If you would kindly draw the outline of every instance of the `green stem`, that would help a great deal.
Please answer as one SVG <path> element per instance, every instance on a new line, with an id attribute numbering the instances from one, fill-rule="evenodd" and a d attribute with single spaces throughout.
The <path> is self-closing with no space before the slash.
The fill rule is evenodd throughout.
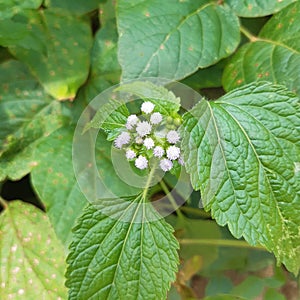
<path id="1" fill-rule="evenodd" d="M 240 26 L 240 30 L 242 34 L 243 34 L 248 38 L 250 42 L 254 42 L 258 40 L 259 39 L 255 36 L 249 31 L 244 27 L 242 26 Z"/>
<path id="2" fill-rule="evenodd" d="M 211 217 L 210 213 L 206 212 L 205 211 L 198 208 L 191 207 L 187 206 L 181 206 L 180 209 L 181 210 L 185 212 L 193 214 L 206 219 L 211 218 Z"/>
<path id="3" fill-rule="evenodd" d="M 143 192 L 142 197 L 145 200 L 147 196 L 148 190 L 149 192 L 150 184 L 151 183 L 153 176 L 154 178 L 154 174 L 156 170 L 156 166 L 158 165 L 154 164 L 151 168 L 149 175 L 147 179 L 146 185 Z"/>
<path id="4" fill-rule="evenodd" d="M 264 247 L 260 246 L 252 246 L 246 242 L 242 240 L 238 240 L 214 239 L 179 239 L 179 243 L 183 245 L 198 245 L 217 246 L 233 247 L 242 248 L 246 248 L 260 250 L 266 250 Z"/>
<path id="5" fill-rule="evenodd" d="M 2 205 L 4 209 L 7 209 L 8 207 L 8 205 L 6 201 L 1 197 L 0 198 L 0 205 Z"/>
<path id="6" fill-rule="evenodd" d="M 167 186 L 163 180 L 162 181 L 161 179 L 160 184 L 164 192 L 168 198 L 171 204 L 176 211 L 177 214 L 180 219 L 183 220 L 184 218 L 183 214 L 182 213 L 178 208 L 178 206 L 175 199 L 174 198 L 170 192 Z"/>

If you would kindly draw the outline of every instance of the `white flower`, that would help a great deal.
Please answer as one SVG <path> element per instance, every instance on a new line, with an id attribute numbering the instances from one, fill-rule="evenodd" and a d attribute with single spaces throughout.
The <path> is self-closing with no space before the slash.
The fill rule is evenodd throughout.
<path id="1" fill-rule="evenodd" d="M 164 158 L 166 159 L 162 159 L 160 162 L 160 166 L 162 170 L 166 172 L 167 171 L 171 170 L 173 166 L 173 164 L 171 160 Z"/>
<path id="2" fill-rule="evenodd" d="M 147 168 L 148 164 L 148 161 L 144 156 L 140 155 L 135 161 L 135 166 L 140 169 L 143 170 L 143 169 Z"/>
<path id="3" fill-rule="evenodd" d="M 154 142 L 152 138 L 146 138 L 144 141 L 143 145 L 144 143 L 144 145 L 148 150 L 153 148 L 154 146 Z"/>
<path id="4" fill-rule="evenodd" d="M 134 152 L 132 149 L 128 149 L 126 152 L 126 157 L 128 160 L 131 159 L 135 158 L 136 156 L 135 150 Z"/>
<path id="5" fill-rule="evenodd" d="M 179 148 L 175 146 L 171 146 L 167 149 L 166 153 L 167 151 L 167 157 L 171 160 L 175 160 L 179 158 L 180 154 L 180 148 Z"/>
<path id="6" fill-rule="evenodd" d="M 147 101 L 143 103 L 141 107 L 141 109 L 144 113 L 148 114 L 152 112 L 154 108 L 154 104 L 148 101 Z"/>
<path id="7" fill-rule="evenodd" d="M 161 146 L 156 146 L 153 150 L 154 156 L 160 158 L 163 156 L 165 151 L 164 150 Z"/>
<path id="8" fill-rule="evenodd" d="M 138 124 L 136 128 L 136 130 L 139 135 L 139 136 L 143 137 L 151 132 L 152 127 L 151 127 L 150 123 L 146 121 L 143 121 L 139 123 Z"/>
<path id="9" fill-rule="evenodd" d="M 125 145 L 129 143 L 130 139 L 131 138 L 129 133 L 127 132 L 122 132 L 116 139 L 114 142 L 116 148 L 117 148 L 121 149 L 123 145 Z"/>
<path id="10" fill-rule="evenodd" d="M 169 143 L 174 144 L 176 144 L 180 139 L 180 137 L 178 133 L 176 132 L 178 131 L 172 130 L 168 132 L 166 137 Z"/>
<path id="11" fill-rule="evenodd" d="M 158 112 L 156 112 L 152 114 L 150 118 L 150 122 L 153 124 L 159 124 L 162 120 L 162 115 Z"/>
<path id="12" fill-rule="evenodd" d="M 137 116 L 133 114 L 134 115 L 130 115 L 127 119 L 126 127 L 129 131 L 130 130 L 137 124 L 138 120 L 139 120 Z"/>

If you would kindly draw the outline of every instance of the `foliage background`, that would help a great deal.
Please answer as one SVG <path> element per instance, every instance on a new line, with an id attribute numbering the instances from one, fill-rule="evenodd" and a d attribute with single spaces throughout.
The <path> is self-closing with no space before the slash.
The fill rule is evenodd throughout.
<path id="1" fill-rule="evenodd" d="M 65 259 L 72 236 L 71 229 L 86 203 L 74 177 L 71 156 L 73 132 L 79 115 L 88 102 L 102 91 L 122 80 L 145 76 L 160 76 L 180 80 L 211 99 L 215 99 L 236 87 L 258 80 L 267 80 L 285 85 L 299 96 L 300 72 L 299 1 L 262 1 L 258 8 L 255 1 L 247 1 L 247 6 L 239 1 L 168 1 L 163 5 L 158 1 L 119 1 L 117 5 L 111 1 L 91 0 L 85 1 L 28 0 L 24 1 L 5 1 L 0 7 L 0 179 L 2 207 L 7 208 L 1 213 L 0 230 L 1 262 L 0 299 L 16 298 L 25 294 L 31 300 L 42 294 L 46 299 L 67 299 L 64 285 Z M 175 234 L 179 239 L 201 241 L 181 246 L 180 255 L 181 263 L 176 282 L 169 293 L 169 299 L 185 299 L 211 297 L 207 299 L 227 299 L 226 296 L 216 298 L 218 294 L 230 294 L 243 299 L 297 299 L 299 280 L 283 268 L 276 265 L 272 255 L 260 249 L 252 248 L 243 241 L 235 241 L 227 229 L 217 226 L 208 213 L 198 209 L 199 193 L 194 192 L 182 211 L 186 217 L 183 225 L 174 215 L 166 219 L 176 228 Z M 97 146 L 97 157 L 105 167 L 105 175 L 120 189 L 119 181 L 112 181 L 111 164 L 105 155 L 111 145 L 107 141 Z M 212 244 L 220 239 L 230 242 L 231 246 Z M 7 203 L 3 201 L 20 200 Z"/>

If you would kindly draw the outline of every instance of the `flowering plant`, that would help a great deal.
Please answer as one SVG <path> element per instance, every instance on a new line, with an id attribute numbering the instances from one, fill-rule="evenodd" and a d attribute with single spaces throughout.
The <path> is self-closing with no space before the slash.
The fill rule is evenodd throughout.
<path id="1" fill-rule="evenodd" d="M 181 156 L 180 149 L 176 144 L 178 145 L 180 138 L 176 124 L 180 123 L 181 119 L 179 115 L 174 118 L 168 118 L 157 112 L 152 113 L 155 107 L 153 103 L 149 101 L 144 101 L 141 107 L 142 116 L 138 117 L 134 114 L 128 116 L 125 126 L 127 130 L 119 134 L 114 142 L 115 147 L 126 149 L 126 158 L 129 160 L 133 160 L 137 168 L 142 170 L 147 168 L 149 160 L 153 158 L 159 159 L 159 166 L 164 172 L 172 170 L 175 163 L 183 165 L 183 161 Z"/>

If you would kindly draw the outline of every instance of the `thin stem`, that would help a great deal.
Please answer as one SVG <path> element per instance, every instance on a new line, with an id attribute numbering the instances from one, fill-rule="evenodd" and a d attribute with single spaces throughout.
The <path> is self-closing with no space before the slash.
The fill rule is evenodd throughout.
<path id="1" fill-rule="evenodd" d="M 178 216 L 181 220 L 185 218 L 184 217 L 182 213 L 178 208 L 178 206 L 175 199 L 174 198 L 170 192 L 167 186 L 163 180 L 162 181 L 161 179 L 160 184 L 164 192 L 168 198 L 171 204 L 176 211 L 176 212 Z"/>
<path id="2" fill-rule="evenodd" d="M 155 163 L 151 168 L 151 170 L 147 179 L 146 185 L 145 187 L 142 195 L 143 199 L 146 199 L 147 194 L 150 187 L 150 184 L 154 175 L 156 168 L 157 165 Z"/>
<path id="3" fill-rule="evenodd" d="M 2 205 L 4 209 L 7 209 L 8 207 L 8 205 L 6 201 L 1 197 L 0 198 L 0 205 Z"/>
<path id="4" fill-rule="evenodd" d="M 180 209 L 181 210 L 186 212 L 189 213 L 199 216 L 203 218 L 211 218 L 211 217 L 210 213 L 206 212 L 203 210 L 197 208 L 186 206 L 181 206 Z"/>
<path id="5" fill-rule="evenodd" d="M 260 250 L 267 250 L 263 247 L 258 245 L 259 246 L 252 246 L 246 242 L 242 240 L 236 240 L 216 239 L 179 239 L 179 243 L 185 245 L 199 245 L 218 246 L 233 247 L 242 248 L 246 248 Z"/>
<path id="6" fill-rule="evenodd" d="M 258 40 L 259 39 L 255 36 L 249 31 L 244 27 L 242 26 L 240 26 L 240 29 L 241 33 L 245 35 L 250 41 L 250 42 L 254 42 Z"/>

